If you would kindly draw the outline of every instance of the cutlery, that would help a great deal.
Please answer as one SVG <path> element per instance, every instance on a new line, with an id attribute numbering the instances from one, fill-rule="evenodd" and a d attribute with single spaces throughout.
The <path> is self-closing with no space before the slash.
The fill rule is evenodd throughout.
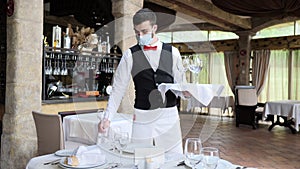
<path id="1" fill-rule="evenodd" d="M 177 166 L 181 166 L 186 165 L 185 162 L 186 161 L 182 161 L 178 163 Z M 200 160 L 196 162 L 195 165 L 199 164 L 202 160 Z M 238 169 L 244 169 L 242 168 L 235 168 Z"/>
<path id="2" fill-rule="evenodd" d="M 186 165 L 184 161 L 182 161 L 178 163 L 177 166 L 181 166 Z"/>
<path id="3" fill-rule="evenodd" d="M 57 159 L 47 162 L 45 162 L 44 165 L 49 165 L 49 164 L 53 165 L 58 164 L 58 162 L 62 159 Z"/>

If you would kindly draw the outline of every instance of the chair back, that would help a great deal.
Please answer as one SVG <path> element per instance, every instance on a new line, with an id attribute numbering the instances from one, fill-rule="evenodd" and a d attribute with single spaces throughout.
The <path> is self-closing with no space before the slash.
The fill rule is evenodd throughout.
<path id="1" fill-rule="evenodd" d="M 38 145 L 38 155 L 41 155 L 53 153 L 56 151 L 64 148 L 64 141 L 61 116 L 57 114 L 48 114 L 35 111 L 32 111 L 32 113 L 34 120 L 36 128 L 37 137 Z"/>
<path id="2" fill-rule="evenodd" d="M 250 89 L 238 89 L 237 93 L 238 97 L 238 105 L 247 106 L 253 106 L 257 105 L 258 100 L 257 98 L 256 89 L 252 89 L 248 88 Z"/>

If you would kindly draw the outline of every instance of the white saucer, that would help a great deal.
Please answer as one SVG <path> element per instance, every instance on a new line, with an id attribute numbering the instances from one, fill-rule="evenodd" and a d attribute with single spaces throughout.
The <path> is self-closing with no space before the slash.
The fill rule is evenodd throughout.
<path id="1" fill-rule="evenodd" d="M 67 157 L 72 155 L 74 151 L 73 149 L 62 149 L 64 150 L 59 150 L 54 153 L 56 156 L 63 157 Z"/>
<path id="2" fill-rule="evenodd" d="M 71 166 L 67 164 L 64 163 L 65 159 L 66 158 L 62 158 L 59 163 L 59 165 L 61 168 L 72 169 L 82 169 L 93 168 L 104 165 L 106 163 L 105 161 L 101 161 L 94 164 L 89 165 L 85 165 Z"/>

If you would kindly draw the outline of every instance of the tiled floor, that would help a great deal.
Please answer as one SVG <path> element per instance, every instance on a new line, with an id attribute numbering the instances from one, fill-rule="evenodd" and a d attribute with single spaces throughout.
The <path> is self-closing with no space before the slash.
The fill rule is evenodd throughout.
<path id="1" fill-rule="evenodd" d="M 260 122 L 260 128 L 253 130 L 251 126 L 241 124 L 239 128 L 235 127 L 235 122 L 234 118 L 223 117 L 223 120 L 216 116 L 197 115 L 185 114 L 180 114 L 181 119 L 182 133 L 184 138 L 183 143 L 187 137 L 200 137 L 204 146 L 211 146 L 219 148 L 221 158 L 222 158 L 236 164 L 244 166 L 255 167 L 259 169 L 300 169 L 300 133 L 294 134 L 287 128 L 279 126 L 274 127 L 270 133 L 268 130 L 269 123 L 265 122 Z"/>

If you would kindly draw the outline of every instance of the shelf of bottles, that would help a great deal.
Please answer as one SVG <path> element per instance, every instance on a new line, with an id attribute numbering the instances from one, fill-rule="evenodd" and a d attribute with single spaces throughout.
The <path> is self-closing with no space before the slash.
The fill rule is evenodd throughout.
<path id="1" fill-rule="evenodd" d="M 69 49 L 53 47 L 44 47 L 43 64 L 43 89 L 42 100 L 56 100 L 76 98 L 99 97 L 108 95 L 107 87 L 111 85 L 112 78 L 115 71 L 120 60 L 120 54 L 114 53 L 106 53 L 94 51 L 88 51 L 73 49 Z"/>

